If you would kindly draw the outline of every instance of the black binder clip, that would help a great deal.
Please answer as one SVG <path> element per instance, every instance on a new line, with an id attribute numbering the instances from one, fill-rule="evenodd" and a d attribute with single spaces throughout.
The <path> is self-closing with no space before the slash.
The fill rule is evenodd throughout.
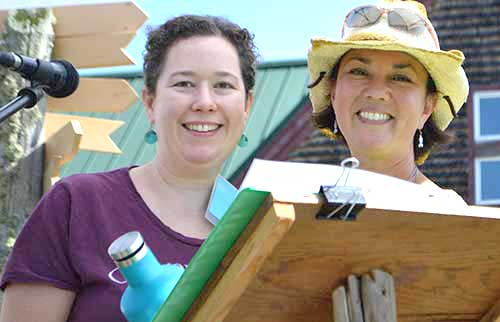
<path id="1" fill-rule="evenodd" d="M 358 187 L 346 186 L 349 175 L 350 169 L 359 167 L 359 161 L 354 158 L 349 158 L 342 161 L 341 165 L 343 169 L 341 174 L 333 186 L 320 186 L 319 196 L 323 203 L 322 206 L 316 215 L 316 219 L 343 220 L 356 220 L 358 212 L 366 207 L 366 201 L 362 193 L 361 188 Z M 346 169 L 348 169 L 344 183 L 344 185 L 340 186 L 338 184 L 340 180 L 343 176 Z M 347 167 L 346 168 L 347 163 L 351 163 L 351 167 Z"/>

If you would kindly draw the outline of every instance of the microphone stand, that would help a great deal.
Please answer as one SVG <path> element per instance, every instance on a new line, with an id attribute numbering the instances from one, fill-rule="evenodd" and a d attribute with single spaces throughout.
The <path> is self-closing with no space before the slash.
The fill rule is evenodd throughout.
<path id="1" fill-rule="evenodd" d="M 0 109 L 0 124 L 11 115 L 23 108 L 31 108 L 36 105 L 39 100 L 43 97 L 45 93 L 41 87 L 34 84 L 32 84 L 31 87 L 24 88 L 19 91 L 17 97 L 12 100 Z"/>

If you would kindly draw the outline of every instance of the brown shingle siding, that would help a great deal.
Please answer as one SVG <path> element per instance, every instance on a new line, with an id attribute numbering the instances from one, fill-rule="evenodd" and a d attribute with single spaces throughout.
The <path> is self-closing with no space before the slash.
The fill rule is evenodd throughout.
<path id="1" fill-rule="evenodd" d="M 469 79 L 471 86 L 480 85 L 497 85 L 500 89 L 500 0 L 434 0 L 429 8 L 429 15 L 435 26 L 439 36 L 442 48 L 447 49 L 459 48 L 464 52 L 466 59 L 464 63 L 464 67 Z M 468 135 L 469 130 L 466 117 L 454 121 L 448 131 L 456 136 L 454 141 L 443 149 L 452 153 L 441 154 L 437 151 L 432 157 L 432 162 L 429 162 L 429 167 L 434 168 L 434 175 L 444 178 L 439 180 L 448 186 L 453 188 L 463 196 L 468 197 L 468 178 L 473 166 L 468 159 L 470 152 Z M 472 106 L 469 102 L 463 109 L 462 116 L 472 112 Z M 451 167 L 450 175 L 441 174 L 438 169 L 445 167 Z M 448 160 L 450 164 L 445 164 L 444 160 Z"/>
<path id="2" fill-rule="evenodd" d="M 495 82 L 500 83 L 500 0 L 476 0 L 472 1 L 466 0 L 434 0 L 428 9 L 429 15 L 434 24 L 440 39 L 442 49 L 450 49 L 457 48 L 463 51 L 466 57 L 464 65 L 471 84 L 481 84 Z"/>
<path id="3" fill-rule="evenodd" d="M 498 20 L 493 24 L 486 24 L 482 21 L 478 24 L 476 24 L 471 21 L 464 21 L 459 23 L 448 26 L 452 28 L 447 30 L 443 28 L 449 27 L 447 26 L 441 26 L 441 31 L 437 32 L 440 38 L 441 39 L 445 37 L 449 38 L 476 37 L 480 37 L 485 40 L 489 41 L 500 40 L 500 34 L 497 29 Z"/>
<path id="4" fill-rule="evenodd" d="M 453 11 L 449 13 L 444 12 L 435 14 L 432 15 L 432 21 L 435 28 L 441 28 L 443 23 L 449 23 L 450 16 L 458 22 L 456 23 L 463 22 L 469 20 L 480 22 L 483 21 L 493 21 L 498 20 L 498 14 L 500 14 L 500 9 L 494 6 L 485 11 L 483 6 L 475 6 L 461 12 Z"/>
<path id="5" fill-rule="evenodd" d="M 489 9 L 496 6 L 500 4 L 500 1 L 496 0 L 432 0 L 430 6 L 427 7 L 428 11 L 432 11 L 436 15 L 442 14 L 448 12 L 452 13 L 463 12 L 468 12 L 472 10 L 480 8 L 484 10 L 485 9 Z M 426 3 L 424 0 L 420 2 Z"/>

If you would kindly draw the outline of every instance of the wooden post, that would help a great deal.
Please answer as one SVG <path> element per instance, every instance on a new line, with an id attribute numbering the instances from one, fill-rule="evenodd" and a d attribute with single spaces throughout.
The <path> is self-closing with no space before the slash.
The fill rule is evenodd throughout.
<path id="1" fill-rule="evenodd" d="M 333 291 L 332 296 L 333 320 L 336 322 L 351 322 L 349 314 L 349 307 L 347 303 L 347 295 L 344 286 L 341 286 Z"/>
<path id="2" fill-rule="evenodd" d="M 45 152 L 46 156 L 45 161 L 44 178 L 44 191 L 48 191 L 54 183 L 60 179 L 59 176 L 60 168 L 77 154 L 80 146 L 81 138 L 83 134 L 81 123 L 75 120 L 70 120 L 46 141 L 46 147 Z"/>
<path id="3" fill-rule="evenodd" d="M 498 301 L 482 318 L 480 321 L 481 322 L 500 322 L 500 301 Z"/>
<path id="4" fill-rule="evenodd" d="M 40 103 L 33 108 L 19 111 L 3 122 L 0 126 L 0 267 L 2 267 L 8 254 L 19 229 L 42 194 L 43 165 L 44 161 L 42 146 L 40 140 L 47 100 L 43 99 Z M 23 55 L 45 59 L 50 59 L 53 45 L 54 34 L 53 25 L 53 15 L 51 9 L 35 9 L 33 10 L 12 10 L 7 14 L 4 31 L 0 35 L 0 50 L 16 52 Z M 0 67 L 0 106 L 4 106 L 8 102 L 16 97 L 18 91 L 28 84 L 16 74 Z"/>
<path id="5" fill-rule="evenodd" d="M 361 279 L 362 281 L 361 289 L 365 322 L 397 322 L 394 282 L 392 276 L 389 274 L 378 270 L 374 270 L 369 274 L 364 274 Z"/>
<path id="6" fill-rule="evenodd" d="M 363 322 L 363 310 L 361 296 L 361 288 L 359 279 L 355 275 L 350 275 L 347 280 L 348 291 L 349 295 L 348 299 L 349 307 L 349 313 L 351 318 L 351 322 Z"/>
<path id="7" fill-rule="evenodd" d="M 351 274 L 347 280 L 348 289 L 345 292 L 345 287 L 341 286 L 334 290 L 332 295 L 333 307 L 333 318 L 335 322 L 397 322 L 394 281 L 391 275 L 379 270 L 373 270 L 369 273 L 365 274 L 359 278 Z"/>

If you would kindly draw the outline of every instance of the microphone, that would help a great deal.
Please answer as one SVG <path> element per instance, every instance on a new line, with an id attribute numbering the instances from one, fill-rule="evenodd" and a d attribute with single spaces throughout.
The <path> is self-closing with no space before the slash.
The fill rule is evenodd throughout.
<path id="1" fill-rule="evenodd" d="M 67 61 L 61 60 L 46 61 L 40 59 L 32 58 L 13 53 L 0 52 L 0 65 L 8 68 L 18 73 L 24 78 L 36 83 L 38 85 L 40 85 L 47 94 L 53 97 L 61 98 L 71 95 L 77 89 L 79 82 L 79 74 L 73 65 Z"/>

